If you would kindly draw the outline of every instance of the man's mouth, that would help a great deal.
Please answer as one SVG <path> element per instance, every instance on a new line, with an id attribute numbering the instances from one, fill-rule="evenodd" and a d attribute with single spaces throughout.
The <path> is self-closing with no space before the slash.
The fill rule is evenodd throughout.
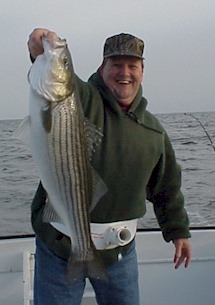
<path id="1" fill-rule="evenodd" d="M 130 84 L 132 82 L 128 80 L 118 80 L 117 82 L 120 84 Z"/>

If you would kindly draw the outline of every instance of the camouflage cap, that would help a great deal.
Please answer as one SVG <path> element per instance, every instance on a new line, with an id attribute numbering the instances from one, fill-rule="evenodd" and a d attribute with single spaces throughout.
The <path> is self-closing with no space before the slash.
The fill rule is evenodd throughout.
<path id="1" fill-rule="evenodd" d="M 104 58 L 107 58 L 113 56 L 133 56 L 138 58 L 143 59 L 144 43 L 142 40 L 130 34 L 120 33 L 122 34 L 115 35 L 106 39 L 103 54 Z"/>

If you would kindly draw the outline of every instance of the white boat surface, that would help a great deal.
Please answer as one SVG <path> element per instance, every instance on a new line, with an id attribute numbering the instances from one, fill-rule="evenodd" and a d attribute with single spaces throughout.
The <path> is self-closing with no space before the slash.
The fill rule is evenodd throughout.
<path id="1" fill-rule="evenodd" d="M 179 270 L 174 269 L 173 259 L 174 251 L 174 246 L 170 243 L 165 243 L 159 230 L 138 230 L 136 239 L 139 269 L 139 277 L 141 305 L 214 305 L 215 295 L 215 227 L 191 228 L 192 239 L 191 240 L 193 252 L 193 256 L 191 264 L 187 269 L 181 266 Z M 34 256 L 35 245 L 34 244 L 34 236 L 16 236 L 0 237 L 0 305 L 28 305 L 33 304 L 33 294 L 32 290 L 33 278 Z M 83 300 L 81 305 L 96 305 L 93 291 L 89 283 L 87 283 Z"/>

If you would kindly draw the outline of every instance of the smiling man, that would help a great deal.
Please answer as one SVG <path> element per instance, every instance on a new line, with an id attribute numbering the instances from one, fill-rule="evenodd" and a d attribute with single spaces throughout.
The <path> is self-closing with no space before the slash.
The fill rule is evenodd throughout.
<path id="1" fill-rule="evenodd" d="M 136 95 L 143 78 L 143 66 L 141 60 L 134 57 L 125 57 L 115 56 L 105 60 L 100 70 L 103 79 L 106 85 L 112 93 L 121 107 L 126 108 L 130 106 Z"/>
<path id="2" fill-rule="evenodd" d="M 144 44 L 142 40 L 130 34 L 121 33 L 107 39 L 104 46 L 103 61 L 97 72 L 92 75 L 87 83 L 76 77 L 77 86 L 84 113 L 88 120 L 102 131 L 103 137 L 92 156 L 91 163 L 106 184 L 108 191 L 98 202 L 90 215 L 91 223 L 91 235 L 96 248 L 104 263 L 107 274 L 107 280 L 92 277 L 88 272 L 88 266 L 81 268 L 77 278 L 69 283 L 67 279 L 67 264 L 70 253 L 70 239 L 65 233 L 49 224 L 43 222 L 43 210 L 46 203 L 47 194 L 41 182 L 32 203 L 32 223 L 36 236 L 35 277 L 34 282 L 34 305 L 40 305 L 53 304 L 80 305 L 87 277 L 88 277 L 95 291 L 96 298 L 98 305 L 139 305 L 138 271 L 135 244 L 135 237 L 138 218 L 143 217 L 146 211 L 145 200 L 149 200 L 152 204 L 165 241 L 172 241 L 175 248 L 174 261 L 176 270 L 183 262 L 186 268 L 191 261 L 191 248 L 188 238 L 190 237 L 188 216 L 184 207 L 184 199 L 180 189 L 181 185 L 181 170 L 176 161 L 175 154 L 166 132 L 154 115 L 146 110 L 147 100 L 142 96 L 143 64 L 143 56 Z M 56 33 L 43 29 L 35 29 L 29 37 L 28 45 L 32 61 L 43 52 L 41 38 L 45 35 L 54 40 L 59 39 Z M 129 238 L 123 241 L 110 238 L 109 232 L 117 229 L 126 228 Z M 107 236 L 108 240 L 96 240 L 94 236 Z"/>
<path id="3" fill-rule="evenodd" d="M 131 104 L 135 97 L 139 89 L 141 83 L 143 79 L 143 59 L 142 55 L 144 46 L 144 43 L 140 40 L 129 34 L 119 34 L 121 35 L 116 35 L 107 39 L 104 48 L 104 60 L 100 70 L 100 72 L 105 83 L 122 108 L 128 108 Z"/>

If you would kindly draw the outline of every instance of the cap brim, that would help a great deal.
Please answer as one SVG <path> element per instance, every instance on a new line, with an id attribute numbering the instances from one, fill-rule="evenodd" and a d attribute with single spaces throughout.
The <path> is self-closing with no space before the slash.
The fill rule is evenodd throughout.
<path id="1" fill-rule="evenodd" d="M 145 58 L 140 55 L 136 53 L 132 52 L 111 52 L 113 53 L 106 54 L 105 53 L 104 58 L 107 58 L 117 56 L 124 56 L 135 57 L 140 59 L 144 59 Z"/>

